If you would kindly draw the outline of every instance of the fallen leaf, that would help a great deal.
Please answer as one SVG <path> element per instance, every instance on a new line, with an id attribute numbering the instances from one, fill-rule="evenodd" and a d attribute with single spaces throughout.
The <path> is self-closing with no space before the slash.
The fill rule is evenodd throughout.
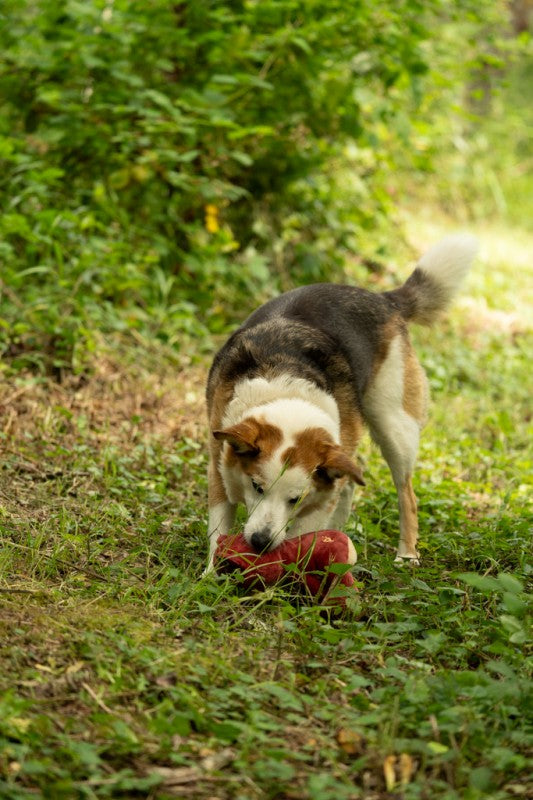
<path id="1" fill-rule="evenodd" d="M 221 750 L 211 754 L 203 758 L 201 765 L 202 769 L 209 772 L 221 769 L 230 763 L 234 760 L 234 751 L 230 748 L 224 748 Z"/>
<path id="2" fill-rule="evenodd" d="M 72 675 L 78 672 L 82 669 L 84 668 L 85 664 L 83 661 L 77 661 L 66 667 L 65 673 L 67 675 Z"/>
<path id="3" fill-rule="evenodd" d="M 23 733 L 27 731 L 31 723 L 31 720 L 27 718 L 13 717 L 9 718 L 9 722 L 14 728 Z"/>
<path id="4" fill-rule="evenodd" d="M 410 755 L 406 753 L 401 753 L 399 758 L 400 774 L 400 781 L 403 786 L 407 785 L 410 781 L 416 769 L 416 765 L 414 761 Z"/>
<path id="5" fill-rule="evenodd" d="M 177 786 L 197 781 L 199 777 L 199 772 L 197 768 L 193 767 L 169 768 L 171 767 L 156 767 L 151 771 L 163 779 L 164 786 L 169 787 Z"/>
<path id="6" fill-rule="evenodd" d="M 337 741 L 341 749 L 347 754 L 352 755 L 360 754 L 362 752 L 364 739 L 359 733 L 347 728 L 341 728 L 337 733 Z"/>
<path id="7" fill-rule="evenodd" d="M 395 769 L 396 757 L 395 755 L 390 755 L 385 758 L 383 765 L 383 772 L 385 780 L 386 786 L 387 791 L 391 792 L 394 788 L 396 781 Z"/>

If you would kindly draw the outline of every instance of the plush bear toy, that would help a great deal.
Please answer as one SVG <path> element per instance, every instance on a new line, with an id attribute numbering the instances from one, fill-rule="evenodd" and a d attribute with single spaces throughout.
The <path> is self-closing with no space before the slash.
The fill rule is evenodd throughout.
<path id="1" fill-rule="evenodd" d="M 247 543 L 242 534 L 232 535 L 223 535 L 219 537 L 215 557 L 215 570 L 220 574 L 242 572 L 244 582 L 247 588 L 254 586 L 270 586 L 279 582 L 300 584 L 308 590 L 318 602 L 328 601 L 345 605 L 347 591 L 341 595 L 328 598 L 329 593 L 335 585 L 339 584 L 355 592 L 354 579 L 351 572 L 330 567 L 335 564 L 352 565 L 356 562 L 357 556 L 353 544 L 346 534 L 337 530 L 325 530 L 309 533 L 284 541 L 278 548 L 259 554 Z"/>

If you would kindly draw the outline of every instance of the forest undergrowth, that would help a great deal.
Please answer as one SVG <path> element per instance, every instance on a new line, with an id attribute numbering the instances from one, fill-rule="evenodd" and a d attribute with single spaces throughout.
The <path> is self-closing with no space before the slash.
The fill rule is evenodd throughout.
<path id="1" fill-rule="evenodd" d="M 366 441 L 362 450 L 368 487 L 358 493 L 347 528 L 360 556 L 354 571 L 360 593 L 343 618 L 325 618 L 319 607 L 276 589 L 246 595 L 235 581 L 200 577 L 206 558 L 206 431 L 203 393 L 209 355 L 185 349 L 180 354 L 138 337 L 100 341 L 90 372 L 57 380 L 17 370 L 1 382 L 2 428 L 0 599 L 0 796 L 8 798 L 172 797 L 261 799 L 396 798 L 518 798 L 528 796 L 532 762 L 527 710 L 530 700 L 531 502 L 531 329 L 527 311 L 529 234 L 474 226 L 482 248 L 464 292 L 446 321 L 433 329 L 414 331 L 416 345 L 429 376 L 433 399 L 431 419 L 422 441 L 416 481 L 421 523 L 421 567 L 400 569 L 392 562 L 398 522 L 393 485 L 379 454 Z M 417 211 L 404 219 L 414 250 L 452 227 L 446 217 Z M 400 279 L 387 272 L 369 282 L 376 290 Z"/>

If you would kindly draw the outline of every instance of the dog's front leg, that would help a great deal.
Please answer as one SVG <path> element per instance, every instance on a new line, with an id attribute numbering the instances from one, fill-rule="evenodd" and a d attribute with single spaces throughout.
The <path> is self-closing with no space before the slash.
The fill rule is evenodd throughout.
<path id="1" fill-rule="evenodd" d="M 231 531 L 235 521 L 235 514 L 236 506 L 228 500 L 224 485 L 215 462 L 211 461 L 209 469 L 208 493 L 209 511 L 208 531 L 209 549 L 208 564 L 203 574 L 206 574 L 212 571 L 217 542 L 220 535 L 227 534 Z"/>
<path id="2" fill-rule="evenodd" d="M 208 564 L 204 572 L 205 575 L 212 570 L 218 537 L 223 534 L 228 534 L 231 530 L 234 524 L 235 518 L 235 506 L 228 501 L 224 501 L 210 507 L 209 512 L 208 532 L 209 544 L 209 549 Z"/>
<path id="3" fill-rule="evenodd" d="M 338 501 L 329 523 L 329 526 L 334 529 L 343 529 L 350 515 L 354 491 L 354 487 L 352 483 L 347 481 L 340 492 Z"/>

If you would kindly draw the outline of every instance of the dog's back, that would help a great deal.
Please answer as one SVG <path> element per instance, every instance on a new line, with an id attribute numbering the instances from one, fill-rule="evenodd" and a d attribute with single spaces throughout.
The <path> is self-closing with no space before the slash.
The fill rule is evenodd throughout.
<path id="1" fill-rule="evenodd" d="M 210 372 L 207 393 L 209 407 L 218 384 L 232 385 L 246 378 L 263 377 L 270 379 L 281 374 L 308 379 L 331 394 L 339 383 L 351 386 L 354 401 L 359 409 L 371 376 L 385 356 L 388 345 L 395 335 L 406 335 L 406 323 L 413 321 L 425 324 L 431 323 L 448 304 L 467 271 L 477 246 L 476 241 L 468 235 L 449 236 L 425 254 L 405 284 L 395 290 L 378 294 L 356 287 L 326 283 L 304 286 L 276 297 L 254 311 L 217 354 Z"/>
<path id="2" fill-rule="evenodd" d="M 390 319 L 394 310 L 392 301 L 385 296 L 349 286 L 330 284 L 315 284 L 296 289 L 271 300 L 254 312 L 230 338 L 215 358 L 208 381 L 208 399 L 220 382 L 233 384 L 246 378 L 264 377 L 269 380 L 283 373 L 308 380 L 332 394 L 339 383 L 351 385 L 354 402 L 359 406 L 380 346 L 380 332 Z"/>

